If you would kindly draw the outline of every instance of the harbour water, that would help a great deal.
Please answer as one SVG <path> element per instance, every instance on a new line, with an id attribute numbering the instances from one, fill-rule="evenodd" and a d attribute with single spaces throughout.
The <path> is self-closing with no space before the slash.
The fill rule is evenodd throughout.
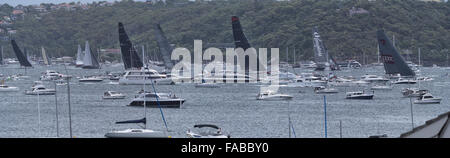
<path id="1" fill-rule="evenodd" d="M 321 138 L 325 136 L 324 129 L 324 117 L 323 94 L 315 94 L 312 88 L 281 87 L 279 92 L 293 95 L 293 99 L 289 101 L 266 101 L 256 100 L 256 96 L 260 89 L 259 85 L 253 84 L 225 84 L 218 88 L 195 88 L 194 84 L 180 84 L 176 85 L 160 85 L 154 86 L 158 92 L 171 92 L 187 100 L 181 109 L 162 109 L 166 120 L 170 137 L 185 137 L 186 130 L 192 129 L 194 124 L 209 123 L 222 127 L 223 132 L 239 138 L 276 138 L 289 136 L 288 116 L 290 116 L 295 132 L 296 137 L 309 138 Z M 386 134 L 390 137 L 397 137 L 401 134 L 412 129 L 411 120 L 411 106 L 409 98 L 404 98 L 400 92 L 402 88 L 413 87 L 418 87 L 419 83 L 414 85 L 395 85 L 392 91 L 375 91 L 375 96 L 373 100 L 345 100 L 345 91 L 366 90 L 371 87 L 338 87 L 340 92 L 336 94 L 327 94 L 327 116 L 328 138 L 340 138 L 339 120 L 342 122 L 342 134 L 344 138 Z M 83 137 L 104 137 L 105 133 L 114 129 L 139 128 L 135 125 L 115 125 L 113 122 L 134 119 L 140 119 L 144 117 L 144 108 L 126 106 L 143 86 L 137 85 L 125 85 L 109 84 L 109 80 L 93 84 L 79 83 L 77 78 L 72 78 L 70 86 L 71 92 L 72 122 L 73 136 L 78 138 Z M 0 93 L 0 137 L 56 137 L 55 96 L 39 96 L 40 116 L 40 133 L 38 123 L 38 96 L 28 96 L 23 93 L 47 70 L 55 70 L 66 75 L 64 66 L 36 66 L 31 69 L 26 69 L 29 79 L 4 82 L 10 86 L 16 86 L 20 88 L 19 92 Z M 450 80 L 447 74 L 449 70 L 425 67 L 421 69 L 421 75 L 434 77 L 434 81 L 421 82 L 420 87 L 428 89 L 432 94 L 443 98 L 441 104 L 420 105 L 413 104 L 414 125 L 418 126 L 442 113 L 449 111 Z M 69 127 L 67 93 L 67 85 L 57 86 L 57 97 L 58 101 L 60 137 L 69 137 Z M 358 78 L 362 75 L 369 74 L 384 75 L 383 67 L 361 68 L 334 72 L 339 76 L 353 76 Z M 156 130 L 166 130 L 160 111 L 156 108 L 149 108 L 147 112 L 148 122 L 148 128 Z M 69 75 L 77 76 L 103 74 L 107 71 L 123 71 L 123 66 L 103 68 L 99 70 L 90 70 L 80 69 L 69 66 L 67 70 Z M 118 100 L 102 100 L 102 94 L 109 89 L 126 94 L 126 99 Z M 0 68 L 0 73 L 6 76 L 26 72 L 15 64 Z M 53 82 L 43 82 L 49 88 L 55 88 Z M 150 91 L 151 86 L 145 88 Z M 298 74 L 302 70 L 296 70 Z"/>

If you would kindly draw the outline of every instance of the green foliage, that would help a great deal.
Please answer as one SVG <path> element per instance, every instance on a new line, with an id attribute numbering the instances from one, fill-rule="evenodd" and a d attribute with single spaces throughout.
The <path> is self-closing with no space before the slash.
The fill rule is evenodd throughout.
<path id="1" fill-rule="evenodd" d="M 306 60 L 312 58 L 312 27 L 318 26 L 322 39 L 332 55 L 339 60 L 343 60 L 352 58 L 360 60 L 364 52 L 369 58 L 369 62 L 376 62 L 376 30 L 384 28 L 389 36 L 395 35 L 397 48 L 413 50 L 412 59 L 417 59 L 417 49 L 421 47 L 422 57 L 426 62 L 445 62 L 450 44 L 450 3 L 443 3 L 412 1 L 380 1 L 370 2 L 366 0 L 350 1 L 293 0 L 284 2 L 278 2 L 271 0 L 218 0 L 210 2 L 190 2 L 183 0 L 170 0 L 167 5 L 159 4 L 152 5 L 144 2 L 127 1 L 119 2 L 112 6 L 95 6 L 90 9 L 69 12 L 61 10 L 45 15 L 39 21 L 31 16 L 25 17 L 25 21 L 19 21 L 15 26 L 19 33 L 13 37 L 19 42 L 19 45 L 37 49 L 43 46 L 48 50 L 50 56 L 59 56 L 63 55 L 74 56 L 78 44 L 83 44 L 88 39 L 93 48 L 119 48 L 118 39 L 117 22 L 123 22 L 132 42 L 136 45 L 146 45 L 148 50 L 157 49 L 153 33 L 154 24 L 160 23 L 170 41 L 178 46 L 185 47 L 192 50 L 194 39 L 201 39 L 205 43 L 225 42 L 229 43 L 233 41 L 230 19 L 232 15 L 239 16 L 245 32 L 252 46 L 269 48 L 280 47 L 282 59 L 287 46 L 291 52 L 295 46 L 297 60 Z M 349 11 L 352 7 L 368 9 L 369 14 L 357 14 L 350 16 Z"/>

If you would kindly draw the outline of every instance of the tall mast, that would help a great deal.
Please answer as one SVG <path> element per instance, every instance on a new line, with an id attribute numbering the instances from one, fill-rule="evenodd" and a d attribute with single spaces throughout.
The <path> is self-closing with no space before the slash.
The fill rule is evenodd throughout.
<path id="1" fill-rule="evenodd" d="M 40 100 L 39 93 L 41 92 L 37 92 L 38 100 L 38 107 L 37 105 L 38 111 L 38 134 L 39 136 L 37 137 L 41 137 L 41 130 L 40 123 L 41 125 L 40 118 Z"/>
<path id="2" fill-rule="evenodd" d="M 395 35 L 393 35 L 393 43 L 394 49 L 396 47 L 395 42 Z"/>
<path id="3" fill-rule="evenodd" d="M 379 65 L 380 61 L 380 57 L 379 44 L 377 46 L 377 62 Z"/>
<path id="4" fill-rule="evenodd" d="M 144 106 L 144 115 L 145 121 L 144 128 L 147 129 L 147 115 L 146 100 L 145 82 L 146 80 L 145 66 L 145 64 L 143 68 L 141 68 L 141 69 L 143 73 L 144 78 L 143 87 L 143 95 L 144 95 L 143 99 L 144 101 L 143 100 Z M 144 64 L 144 60 L 145 56 L 144 55 L 144 51 L 142 51 L 143 64 Z M 143 45 L 142 48 L 144 49 Z"/>
<path id="5" fill-rule="evenodd" d="M 3 46 L 0 46 L 1 48 L 0 57 L 1 61 L 0 59 L 0 65 L 3 65 Z"/>
<path id="6" fill-rule="evenodd" d="M 421 49 L 419 47 L 418 49 L 419 63 L 419 68 L 421 65 Z"/>
<path id="7" fill-rule="evenodd" d="M 0 63 L 0 65 L 3 65 L 4 64 L 3 59 L 4 61 L 3 54 L 3 46 L 0 46 L 1 48 L 0 60 L 1 58 Z"/>
<path id="8" fill-rule="evenodd" d="M 289 66 L 289 47 L 287 47 L 286 50 L 286 61 Z"/>
<path id="9" fill-rule="evenodd" d="M 54 85 L 55 83 L 55 109 L 56 113 L 55 111 L 56 119 L 56 130 L 57 138 L 59 138 L 59 124 L 58 115 L 58 111 L 57 96 L 57 85 L 55 80 Z"/>
<path id="10" fill-rule="evenodd" d="M 294 51 L 293 55 L 294 53 L 294 61 L 293 65 L 295 66 L 296 62 L 296 57 L 295 46 L 293 51 Z"/>
<path id="11" fill-rule="evenodd" d="M 145 62 L 147 60 L 145 58 L 145 54 L 144 45 L 142 45 L 142 57 L 143 59 L 142 60 L 144 68 L 146 64 Z"/>

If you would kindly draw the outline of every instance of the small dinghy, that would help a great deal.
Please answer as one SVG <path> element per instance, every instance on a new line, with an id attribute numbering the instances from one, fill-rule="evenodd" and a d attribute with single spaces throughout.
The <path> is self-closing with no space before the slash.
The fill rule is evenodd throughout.
<path id="1" fill-rule="evenodd" d="M 11 87 L 4 84 L 4 80 L 1 80 L 0 87 L 0 92 L 12 92 L 19 91 L 19 88 L 17 87 Z"/>
<path id="2" fill-rule="evenodd" d="M 337 89 L 333 88 L 327 88 L 323 86 L 319 86 L 321 87 L 315 87 L 314 92 L 317 94 L 329 94 L 338 93 L 339 91 Z"/>
<path id="3" fill-rule="evenodd" d="M 424 89 L 410 88 L 406 88 L 402 90 L 402 95 L 405 97 L 420 97 L 425 94 L 429 92 L 429 91 Z"/>
<path id="4" fill-rule="evenodd" d="M 259 93 L 257 97 L 257 100 L 289 100 L 293 98 L 292 96 L 285 94 L 279 94 L 275 93 L 272 91 L 264 91 L 266 92 Z"/>
<path id="5" fill-rule="evenodd" d="M 101 82 L 104 80 L 100 77 L 92 76 L 86 77 L 86 76 L 84 77 L 80 79 L 79 78 L 79 82 L 89 83 L 96 82 Z"/>
<path id="6" fill-rule="evenodd" d="M 186 131 L 188 132 L 186 133 L 188 138 L 230 138 L 230 135 L 227 135 L 223 134 L 221 128 L 217 127 L 219 126 L 208 124 L 197 124 L 199 125 L 194 125 L 194 128 L 203 129 L 207 129 L 197 133 L 193 132 L 190 130 Z"/>
<path id="7" fill-rule="evenodd" d="M 103 96 L 102 98 L 105 99 L 124 99 L 126 96 L 121 93 L 114 91 L 106 91 Z"/>

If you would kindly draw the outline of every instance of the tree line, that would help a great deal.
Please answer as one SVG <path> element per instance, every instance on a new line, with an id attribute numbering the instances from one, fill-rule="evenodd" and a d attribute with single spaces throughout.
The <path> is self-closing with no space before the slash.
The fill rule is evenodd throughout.
<path id="1" fill-rule="evenodd" d="M 277 1 L 273 0 L 221 0 L 207 1 L 167 0 L 167 4 L 161 3 L 154 4 L 124 0 L 111 6 L 93 7 L 89 9 L 69 12 L 62 10 L 47 14 L 38 19 L 28 13 L 22 21 L 18 21 L 13 27 L 19 31 L 12 37 L 22 46 L 38 52 L 43 45 L 50 56 L 75 56 L 78 44 L 83 45 L 87 39 L 93 48 L 119 48 L 117 22 L 123 22 L 133 44 L 140 46 L 144 45 L 148 52 L 154 52 L 158 47 L 154 35 L 154 24 L 161 24 L 170 42 L 179 47 L 185 47 L 192 50 L 194 40 L 199 39 L 206 43 L 229 43 L 233 42 L 231 27 L 231 15 L 239 16 L 245 33 L 253 47 L 280 48 L 281 60 L 289 59 L 292 63 L 294 55 L 293 51 L 295 47 L 295 61 L 306 60 L 312 60 L 313 54 L 312 29 L 317 26 L 322 39 L 330 53 L 338 60 L 355 59 L 361 62 L 364 55 L 369 63 L 377 61 L 377 48 L 376 31 L 383 28 L 389 36 L 395 36 L 396 46 L 402 53 L 410 52 L 410 59 L 417 62 L 417 51 L 420 47 L 422 63 L 430 65 L 434 63 L 445 65 L 450 46 L 450 3 L 424 2 L 415 0 L 407 1 L 397 1 L 379 0 L 375 1 L 361 0 L 334 0 L 330 1 L 306 0 Z M 364 9 L 369 13 L 349 14 L 351 9 Z M 12 55 L 12 49 L 9 45 L 5 49 L 8 55 Z M 289 46 L 289 57 L 284 53 Z M 1 45 L 7 45 L 4 40 Z"/>

